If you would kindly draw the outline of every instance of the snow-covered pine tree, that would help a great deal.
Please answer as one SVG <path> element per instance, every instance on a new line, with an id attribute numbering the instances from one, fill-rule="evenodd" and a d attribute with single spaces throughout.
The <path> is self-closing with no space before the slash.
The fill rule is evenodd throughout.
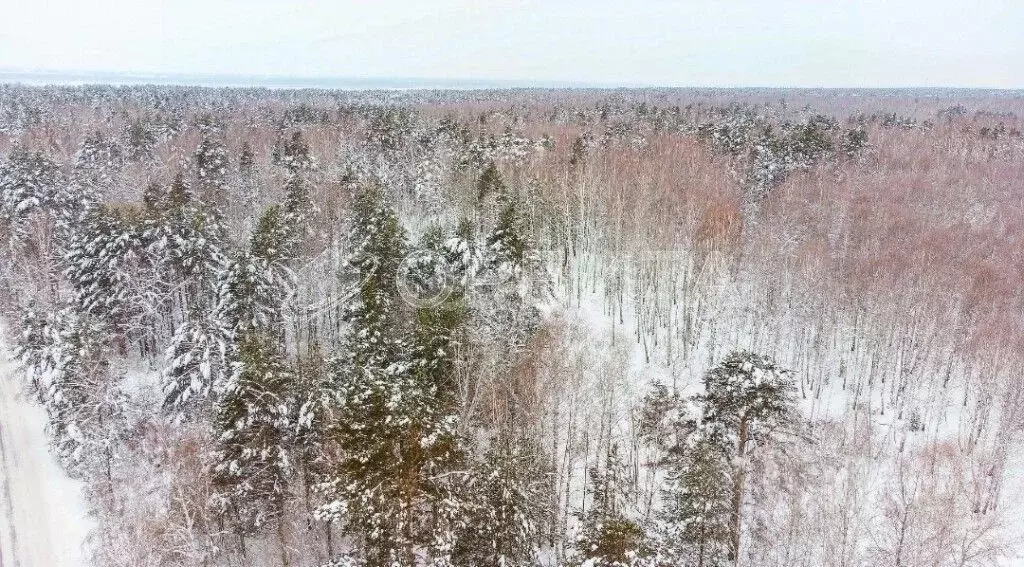
<path id="1" fill-rule="evenodd" d="M 383 189 L 373 183 L 360 188 L 353 205 L 353 221 L 349 236 L 353 248 L 347 259 L 347 278 L 355 287 L 356 295 L 345 309 L 344 318 L 350 327 L 350 350 L 355 364 L 371 368 L 383 368 L 398 359 L 397 355 L 401 348 L 401 318 L 396 276 L 407 247 L 405 232 L 392 208 L 387 202 Z"/>
<path id="2" fill-rule="evenodd" d="M 815 115 L 802 122 L 794 123 L 785 123 L 777 129 L 768 124 L 761 124 L 749 141 L 750 145 L 747 176 L 747 185 L 754 198 L 761 198 L 795 171 L 805 170 L 824 160 L 832 158 L 835 154 L 835 143 L 833 138 L 838 129 L 838 125 L 833 119 L 820 115 Z"/>
<path id="3" fill-rule="evenodd" d="M 772 189 L 781 183 L 789 174 L 792 168 L 784 140 L 776 136 L 771 126 L 766 126 L 759 136 L 751 145 L 749 153 L 749 162 L 746 175 L 746 185 L 750 199 L 761 200 Z"/>
<path id="4" fill-rule="evenodd" d="M 301 173 L 296 172 L 289 174 L 284 186 L 283 221 L 290 243 L 290 253 L 293 258 L 298 256 L 302 244 L 310 234 L 310 225 L 314 211 L 314 206 L 311 199 L 308 179 Z"/>
<path id="5" fill-rule="evenodd" d="M 488 197 L 494 195 L 501 196 L 507 192 L 507 188 L 499 171 L 493 161 L 488 163 L 482 172 L 478 180 L 476 185 L 478 201 L 483 201 Z"/>
<path id="6" fill-rule="evenodd" d="M 208 400 L 213 389 L 223 384 L 228 373 L 230 339 L 229 330 L 207 312 L 194 308 L 175 331 L 167 350 L 166 364 L 162 374 L 164 397 L 164 408 L 180 417 L 197 410 Z"/>
<path id="7" fill-rule="evenodd" d="M 281 332 L 283 290 L 277 287 L 274 277 L 266 261 L 246 249 L 236 253 L 218 279 L 218 298 L 215 315 L 228 330 L 230 338 L 241 338 L 249 331 L 258 329 L 262 330 L 273 329 Z"/>
<path id="8" fill-rule="evenodd" d="M 843 135 L 840 142 L 840 149 L 844 157 L 848 159 L 855 159 L 859 157 L 868 144 L 868 135 L 866 130 L 862 127 L 856 127 L 846 131 Z"/>
<path id="9" fill-rule="evenodd" d="M 252 210 L 257 204 L 259 197 L 260 190 L 257 175 L 256 157 L 251 145 L 248 141 L 243 141 L 240 151 L 238 169 L 241 185 L 242 193 L 247 210 Z"/>
<path id="10" fill-rule="evenodd" d="M 41 402 L 46 388 L 47 374 L 53 366 L 51 349 L 53 342 L 53 333 L 50 323 L 55 314 L 45 312 L 37 307 L 34 301 L 30 300 L 22 311 L 21 330 L 14 347 L 14 357 L 23 371 L 30 390 Z"/>
<path id="11" fill-rule="evenodd" d="M 413 119 L 409 109 L 390 106 L 388 107 L 379 107 L 371 109 L 368 123 L 366 127 L 366 142 L 376 150 L 386 154 L 399 151 L 407 145 L 413 126 Z"/>
<path id="12" fill-rule="evenodd" d="M 465 291 L 452 280 L 451 267 L 447 259 L 448 252 L 445 246 L 446 238 L 441 225 L 430 225 L 421 237 L 419 245 L 408 253 L 400 266 L 397 281 L 402 298 L 413 307 L 438 306 L 454 293 L 461 298 Z"/>
<path id="13" fill-rule="evenodd" d="M 325 446 L 328 439 L 327 433 L 333 392 L 330 385 L 327 363 L 323 356 L 319 343 L 312 342 L 297 360 L 295 386 L 297 405 L 297 413 L 295 417 L 295 463 L 301 475 L 307 507 L 312 511 L 312 491 L 315 480 L 324 476 L 327 464 Z"/>
<path id="14" fill-rule="evenodd" d="M 289 139 L 282 144 L 280 160 L 281 165 L 285 166 L 292 175 L 313 169 L 314 161 L 311 155 L 309 146 L 305 141 L 302 135 L 301 131 L 295 131 Z"/>
<path id="15" fill-rule="evenodd" d="M 655 532 L 659 557 L 670 564 L 700 567 L 716 567 L 728 561 L 731 546 L 730 531 L 732 484 L 730 452 L 720 426 L 713 424 L 702 425 L 694 414 L 691 400 L 672 394 L 663 384 L 656 384 L 644 399 L 639 429 L 641 437 L 659 452 L 654 464 L 665 470 L 665 479 L 661 488 L 662 506 L 657 515 L 658 521 Z"/>
<path id="16" fill-rule="evenodd" d="M 75 168 L 80 172 L 85 173 L 102 183 L 109 182 L 114 174 L 123 166 L 125 159 L 125 153 L 116 140 L 107 139 L 102 133 L 97 131 L 86 136 L 75 156 Z"/>
<path id="17" fill-rule="evenodd" d="M 144 194 L 145 216 L 143 236 L 148 254 L 154 263 L 161 269 L 169 287 L 168 291 L 175 290 L 177 297 L 172 298 L 182 311 L 200 306 L 208 306 L 213 297 L 215 275 L 224 268 L 226 261 L 225 229 L 221 223 L 221 216 L 211 209 L 198 203 L 183 176 L 179 173 L 168 187 L 150 186 Z"/>
<path id="18" fill-rule="evenodd" d="M 160 183 L 152 182 L 144 189 L 142 199 L 143 209 L 147 217 L 147 221 L 154 218 L 159 218 L 167 213 L 170 206 L 168 195 L 168 191 L 163 188 Z"/>
<path id="19" fill-rule="evenodd" d="M 137 318 L 151 309 L 159 301 L 142 272 L 146 259 L 143 254 L 140 220 L 141 214 L 134 206 L 101 205 L 92 209 L 72 233 L 63 259 L 64 275 L 74 290 L 76 307 L 81 313 L 101 318 L 112 324 L 116 334 L 127 335 L 144 330 L 136 328 Z"/>
<path id="20" fill-rule="evenodd" d="M 428 554 L 434 565 L 451 565 L 451 556 L 469 504 L 463 487 L 469 476 L 464 444 L 458 433 L 458 420 L 453 408 L 454 388 L 450 369 L 456 349 L 452 342 L 457 313 L 431 316 L 421 314 L 411 351 L 382 368 L 359 364 L 335 369 L 338 398 L 337 419 L 331 431 L 341 457 L 333 464 L 328 490 L 329 502 L 318 512 L 321 519 L 346 521 L 347 527 L 365 540 L 368 565 L 412 564 L 415 550 Z"/>
<path id="21" fill-rule="evenodd" d="M 260 218 L 256 229 L 250 238 L 249 249 L 238 252 L 221 274 L 218 283 L 218 298 L 216 314 L 221 323 L 227 327 L 232 337 L 240 338 L 251 330 L 265 330 L 283 334 L 284 304 L 294 288 L 294 275 L 289 265 L 295 254 L 295 243 L 279 206 L 274 205 L 268 208 Z"/>
<path id="22" fill-rule="evenodd" d="M 538 283 L 537 264 L 531 245 L 527 223 L 517 197 L 509 193 L 498 199 L 502 204 L 497 220 L 485 241 L 483 270 L 478 272 L 470 300 L 474 310 L 474 335 L 481 341 L 492 341 L 503 345 L 498 349 L 510 353 L 517 353 L 523 348 L 539 323 L 539 304 L 542 299 Z"/>
<path id="23" fill-rule="evenodd" d="M 634 519 L 630 517 L 632 484 L 629 478 L 629 471 L 619 456 L 617 445 L 612 445 L 607 454 L 603 468 L 593 467 L 589 470 L 589 491 L 592 496 L 591 505 L 580 516 L 580 532 L 575 543 L 575 564 L 591 567 L 618 567 L 634 565 L 651 554 L 648 537 L 642 526 Z"/>
<path id="24" fill-rule="evenodd" d="M 109 434 L 118 416 L 117 390 L 110 374 L 108 356 L 111 338 L 102 321 L 88 315 L 80 315 L 73 307 L 65 307 L 43 317 L 39 312 L 29 310 L 24 321 L 25 329 L 15 352 L 34 392 L 46 410 L 48 417 L 47 428 L 57 453 L 66 466 L 78 471 L 91 463 L 101 462 L 110 456 L 102 448 L 111 441 Z"/>
<path id="25" fill-rule="evenodd" d="M 496 222 L 486 241 L 491 267 L 496 270 L 500 277 L 505 280 L 520 279 L 531 266 L 532 260 L 528 225 L 522 213 L 522 208 L 516 196 L 506 192 L 500 199 L 501 205 Z"/>
<path id="26" fill-rule="evenodd" d="M 719 365 L 706 372 L 703 379 L 705 391 L 695 399 L 702 409 L 701 427 L 718 431 L 723 439 L 721 446 L 728 450 L 726 458 L 731 465 L 730 553 L 732 558 L 739 558 L 742 526 L 742 509 L 749 452 L 759 444 L 767 441 L 794 427 L 798 415 L 795 408 L 794 387 L 791 371 L 782 368 L 769 358 L 746 351 L 731 352 Z"/>
<path id="27" fill-rule="evenodd" d="M 255 172 L 256 163 L 255 154 L 250 143 L 247 140 L 242 143 L 239 155 L 239 173 L 244 177 L 251 177 Z"/>
<path id="28" fill-rule="evenodd" d="M 723 564 L 731 558 L 731 525 L 732 469 L 728 460 L 729 452 L 723 445 L 722 435 L 713 427 L 692 430 L 683 438 L 683 446 L 673 446 L 663 463 L 667 468 L 667 476 L 662 490 L 663 508 L 660 514 L 661 525 L 660 542 L 663 555 L 681 564 L 697 567 L 714 567 Z"/>
<path id="29" fill-rule="evenodd" d="M 203 404 L 216 384 L 223 384 L 228 372 L 227 353 L 230 341 L 228 328 L 216 313 L 218 275 L 224 272 L 226 266 L 224 232 L 217 215 L 197 203 L 183 177 L 179 173 L 169 187 L 153 186 L 144 195 L 146 214 L 144 237 L 147 253 L 164 279 L 165 304 L 171 306 L 167 317 L 176 323 L 166 354 L 166 362 L 162 377 L 166 409 L 180 416 Z"/>
<path id="30" fill-rule="evenodd" d="M 823 115 L 817 114 L 797 123 L 784 125 L 786 145 L 788 160 L 795 169 L 806 169 L 818 162 L 833 156 L 835 151 L 834 135 L 839 132 L 839 126 L 835 119 Z"/>
<path id="31" fill-rule="evenodd" d="M 225 262 L 221 259 L 219 245 L 207 249 L 189 246 L 178 249 L 168 248 L 182 276 L 192 274 L 201 284 L 187 306 L 186 316 L 175 332 L 167 352 L 167 363 L 163 377 L 166 408 L 174 412 L 180 412 L 202 402 L 212 391 L 220 389 L 227 377 L 230 361 L 235 357 L 237 342 L 254 330 L 283 336 L 284 303 L 294 287 L 294 276 L 288 264 L 294 253 L 295 245 L 278 206 L 271 206 L 261 217 L 247 250 L 238 251 L 232 259 Z M 218 269 L 214 283 L 208 284 L 215 290 L 215 294 L 206 295 L 206 274 Z M 185 238 L 161 239 L 164 244 L 188 245 Z M 203 211 L 193 208 L 182 214 L 195 214 L 197 219 L 205 219 Z M 212 244 L 197 233 L 200 245 Z M 174 229 L 173 223 L 164 227 Z"/>
<path id="32" fill-rule="evenodd" d="M 406 543 L 402 537 L 412 531 L 412 525 L 401 522 L 409 513 L 401 514 L 403 503 L 399 491 L 401 476 L 397 473 L 395 449 L 410 423 L 401 412 L 418 392 L 399 393 L 396 387 L 401 378 L 409 375 L 400 359 L 405 349 L 397 306 L 399 299 L 394 278 L 406 244 L 404 231 L 380 188 L 374 185 L 361 187 L 356 196 L 350 235 L 354 248 L 347 261 L 347 279 L 355 286 L 352 304 L 345 307 L 344 317 L 349 327 L 344 354 L 332 361 L 330 370 L 335 392 L 334 409 L 337 418 L 331 425 L 331 438 L 338 448 L 336 458 L 329 463 L 321 487 L 328 502 L 317 511 L 318 518 L 333 523 L 342 523 L 368 544 L 365 553 L 369 565 L 388 565 L 393 560 L 405 559 Z"/>
<path id="33" fill-rule="evenodd" d="M 580 168 L 585 164 L 588 144 L 588 137 L 584 135 L 575 138 L 570 151 L 569 165 L 571 169 L 576 170 Z"/>
<path id="34" fill-rule="evenodd" d="M 93 193 L 87 188 L 72 186 L 62 173 L 59 166 L 40 152 L 33 152 L 21 145 L 15 145 L 0 166 L 0 224 L 10 236 L 11 243 L 25 243 L 30 232 L 41 231 L 36 240 L 44 240 L 55 231 L 58 239 L 65 239 L 72 226 L 95 199 Z M 38 219 L 46 221 L 43 226 L 38 226 L 33 222 Z"/>
<path id="35" fill-rule="evenodd" d="M 309 214 L 313 207 L 307 183 L 304 177 L 297 173 L 290 174 L 286 181 L 284 190 L 285 196 L 284 203 L 284 207 L 289 217 L 302 222 L 306 221 Z"/>
<path id="36" fill-rule="evenodd" d="M 459 527 L 463 520 L 465 502 L 460 490 L 469 475 L 464 444 L 457 432 L 456 389 L 453 377 L 465 308 L 457 299 L 417 310 L 409 332 L 408 311 L 400 303 L 394 277 L 405 246 L 404 231 L 378 187 L 364 187 L 357 198 L 351 239 L 358 245 L 349 266 L 358 286 L 354 304 L 347 313 L 350 328 L 345 357 L 335 361 L 332 370 L 337 398 L 332 434 L 338 455 L 323 486 L 329 502 L 318 510 L 318 517 L 329 521 L 344 520 L 348 528 L 365 541 L 365 558 L 369 565 L 413 564 L 416 549 L 426 554 L 434 565 L 449 565 Z"/>
<path id="37" fill-rule="evenodd" d="M 475 283 L 476 278 L 484 265 L 484 256 L 477 230 L 472 221 L 466 218 L 461 218 L 457 226 L 454 235 L 442 244 L 441 255 L 448 265 L 454 283 L 464 290 Z"/>
<path id="38" fill-rule="evenodd" d="M 465 345 L 464 326 L 468 316 L 468 307 L 461 292 L 444 297 L 441 303 L 435 305 L 421 306 L 414 312 L 415 320 L 411 339 L 412 355 L 414 370 L 419 376 L 420 380 L 434 391 L 444 405 L 446 411 L 454 411 L 457 386 L 454 382 L 455 367 Z"/>
<path id="39" fill-rule="evenodd" d="M 127 160 L 136 161 L 150 160 L 153 156 L 153 150 L 157 143 L 157 139 L 155 133 L 148 123 L 140 119 L 133 119 L 125 128 L 124 134 L 126 150 L 125 152 Z"/>
<path id="40" fill-rule="evenodd" d="M 315 165 L 308 146 L 302 137 L 301 132 L 295 131 L 290 141 L 284 144 L 282 161 L 288 171 L 284 188 L 284 221 L 287 226 L 294 244 L 293 256 L 297 253 L 298 245 L 308 236 L 310 223 L 314 208 L 310 193 L 310 183 L 309 174 L 314 169 Z"/>
<path id="41" fill-rule="evenodd" d="M 227 191 L 227 179 L 229 168 L 229 158 L 228 153 L 221 139 L 220 129 L 211 117 L 205 116 L 200 119 L 199 129 L 201 137 L 201 141 L 194 153 L 198 199 L 205 204 L 220 207 L 225 204 L 228 198 Z"/>
<path id="42" fill-rule="evenodd" d="M 271 205 L 261 215 L 249 242 L 250 253 L 255 257 L 265 262 L 270 270 L 279 272 L 272 279 L 278 280 L 286 275 L 282 271 L 294 260 L 298 253 L 299 242 L 296 237 L 297 227 L 290 223 L 294 220 L 290 215 L 291 211 L 278 205 Z"/>
<path id="43" fill-rule="evenodd" d="M 464 326 L 467 316 L 466 305 L 460 294 L 447 297 L 438 305 L 423 306 L 415 311 L 415 319 L 409 343 L 411 347 L 410 359 L 404 374 L 405 382 L 396 393 L 403 395 L 407 392 L 415 393 L 403 409 L 410 425 L 398 443 L 403 454 L 404 476 L 415 479 L 419 486 L 403 486 L 409 500 L 420 499 L 428 520 L 421 528 L 422 535 L 412 534 L 426 550 L 437 567 L 451 565 L 457 539 L 473 499 L 463 489 L 471 474 L 466 441 L 459 433 L 459 386 L 456 376 L 456 367 L 465 348 Z M 416 516 L 410 516 L 407 521 L 417 521 Z"/>
<path id="44" fill-rule="evenodd" d="M 504 567 L 531 567 L 536 564 L 540 528 L 545 519 L 546 493 L 545 473 L 530 442 L 495 439 L 495 445 L 489 448 L 483 461 L 475 465 L 470 479 L 465 488 L 472 500 L 465 513 L 464 525 L 459 534 L 454 553 L 454 564 L 469 567 L 499 566 Z"/>
<path id="45" fill-rule="evenodd" d="M 294 414 L 296 402 L 292 395 L 294 374 L 286 363 L 277 340 L 268 332 L 250 331 L 238 341 L 236 359 L 232 364 L 231 374 L 217 402 L 214 423 L 216 449 L 214 454 L 213 477 L 214 494 L 211 499 L 214 510 L 232 525 L 243 546 L 245 536 L 259 532 L 282 516 L 292 467 L 290 446 L 294 428 L 291 418 Z"/>
<path id="46" fill-rule="evenodd" d="M 703 422 L 722 425 L 744 443 L 766 440 L 774 431 L 791 425 L 796 416 L 792 372 L 781 367 L 770 358 L 745 351 L 736 351 L 731 353 L 717 366 L 705 374 L 703 379 L 705 391 L 696 398 L 703 408 Z"/>

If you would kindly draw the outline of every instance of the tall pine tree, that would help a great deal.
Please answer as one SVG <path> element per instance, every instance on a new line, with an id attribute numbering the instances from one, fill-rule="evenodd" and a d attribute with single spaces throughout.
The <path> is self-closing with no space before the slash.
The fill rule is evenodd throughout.
<path id="1" fill-rule="evenodd" d="M 796 417 L 794 387 L 790 371 L 784 369 L 767 357 L 744 351 L 737 351 L 730 354 L 717 366 L 706 373 L 703 380 L 705 392 L 696 399 L 702 407 L 702 426 L 720 433 L 727 459 L 731 464 L 730 557 L 735 561 L 739 559 L 742 528 L 742 512 L 749 453 L 757 444 L 767 442 L 794 424 Z"/>
<path id="2" fill-rule="evenodd" d="M 290 448 L 294 427 L 291 419 L 296 403 L 292 394 L 294 375 L 286 363 L 277 340 L 267 332 L 250 331 L 238 342 L 236 359 L 232 364 L 232 373 L 217 402 L 214 422 L 216 450 L 214 456 L 212 505 L 216 511 L 229 521 L 244 544 L 244 536 L 259 532 L 282 517 L 292 465 Z"/>
<path id="3" fill-rule="evenodd" d="M 357 246 L 349 265 L 356 288 L 355 302 L 346 315 L 350 326 L 345 355 L 334 361 L 332 371 L 337 397 L 332 435 L 338 454 L 324 485 L 329 501 L 317 514 L 328 521 L 343 520 L 350 530 L 365 541 L 365 558 L 369 565 L 413 564 L 416 549 L 426 553 L 437 565 L 449 564 L 464 511 L 459 487 L 468 477 L 464 445 L 458 434 L 453 373 L 464 309 L 457 300 L 412 312 L 400 300 L 395 280 L 399 261 L 406 247 L 404 231 L 379 188 L 371 186 L 361 190 L 355 203 L 352 240 Z"/>

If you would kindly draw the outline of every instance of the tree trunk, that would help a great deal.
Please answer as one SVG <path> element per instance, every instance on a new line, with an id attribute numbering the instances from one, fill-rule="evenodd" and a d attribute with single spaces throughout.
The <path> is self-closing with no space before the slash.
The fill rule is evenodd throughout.
<path id="1" fill-rule="evenodd" d="M 290 564 L 289 556 L 285 540 L 283 514 L 277 518 L 277 529 L 281 555 L 282 565 L 288 567 Z"/>
<path id="2" fill-rule="evenodd" d="M 748 440 L 748 420 L 746 414 L 741 418 L 737 456 L 738 464 L 734 480 L 731 522 L 731 548 L 734 564 L 738 566 L 740 559 L 741 525 L 741 510 L 744 485 L 746 471 L 745 454 L 746 445 Z"/>
<path id="3" fill-rule="evenodd" d="M 700 540 L 697 567 L 704 567 L 705 544 L 706 542 L 706 524 L 702 520 L 701 525 L 699 540 Z"/>
<path id="4" fill-rule="evenodd" d="M 333 543 L 332 538 L 332 524 L 329 522 L 325 522 L 326 546 L 327 546 L 328 560 L 333 559 L 334 555 Z"/>

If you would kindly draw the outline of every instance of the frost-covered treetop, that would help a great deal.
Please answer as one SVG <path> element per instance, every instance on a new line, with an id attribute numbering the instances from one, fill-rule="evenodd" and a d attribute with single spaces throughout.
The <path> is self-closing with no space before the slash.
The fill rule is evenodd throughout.
<path id="1" fill-rule="evenodd" d="M 787 420 L 793 410 L 794 385 L 791 371 L 782 368 L 769 358 L 746 351 L 736 351 L 727 356 L 722 363 L 704 375 L 705 392 L 701 397 L 705 410 L 704 419 L 738 427 L 744 420 L 750 424 L 760 423 L 767 427 Z M 756 430 L 751 430 L 752 437 L 757 435 Z"/>

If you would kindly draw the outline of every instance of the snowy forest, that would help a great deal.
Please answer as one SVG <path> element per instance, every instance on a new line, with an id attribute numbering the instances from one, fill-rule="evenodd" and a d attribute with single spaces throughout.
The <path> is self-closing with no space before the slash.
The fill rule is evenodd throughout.
<path id="1" fill-rule="evenodd" d="M 97 567 L 859 567 L 973 567 L 1021 564 L 1024 547 L 1024 176 L 1024 95 L 1011 91 L 903 90 L 558 89 L 357 91 L 135 86 L 36 87 L 0 85 L 0 307 L 10 368 L 0 379 L 45 413 L 46 439 L 63 472 L 82 487 L 89 532 L 81 543 L 86 564 Z"/>

